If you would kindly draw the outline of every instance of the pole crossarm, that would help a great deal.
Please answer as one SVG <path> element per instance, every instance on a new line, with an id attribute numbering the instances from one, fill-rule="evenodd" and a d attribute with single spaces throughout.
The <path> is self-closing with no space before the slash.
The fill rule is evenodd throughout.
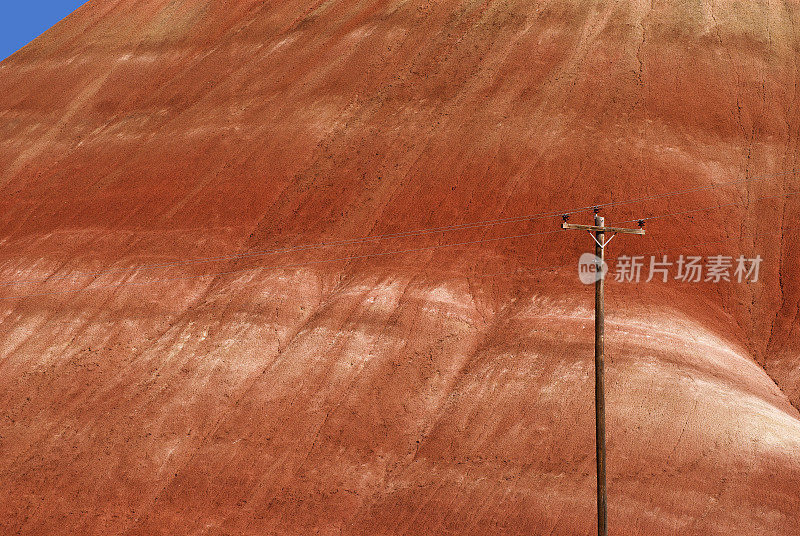
<path id="1" fill-rule="evenodd" d="M 594 232 L 601 232 L 622 233 L 640 235 L 645 235 L 645 230 L 640 228 L 630 228 L 610 227 L 591 225 L 570 224 L 571 223 L 566 223 L 562 223 L 562 229 L 569 230 L 584 230 Z"/>

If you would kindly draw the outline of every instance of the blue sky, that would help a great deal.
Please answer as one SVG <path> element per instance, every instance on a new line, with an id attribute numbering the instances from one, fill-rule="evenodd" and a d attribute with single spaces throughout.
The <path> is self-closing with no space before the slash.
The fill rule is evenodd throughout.
<path id="1" fill-rule="evenodd" d="M 0 60 L 5 59 L 61 20 L 87 0 L 0 0 Z"/>

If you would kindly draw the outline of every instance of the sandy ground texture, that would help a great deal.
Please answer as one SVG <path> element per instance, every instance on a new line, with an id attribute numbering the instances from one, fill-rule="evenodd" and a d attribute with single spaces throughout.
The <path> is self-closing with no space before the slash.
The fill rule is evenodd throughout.
<path id="1" fill-rule="evenodd" d="M 591 534 L 594 529 L 593 290 L 577 281 L 576 259 L 594 246 L 584 233 L 558 231 L 561 212 L 602 203 L 608 224 L 649 217 L 646 237 L 618 236 L 609 247 L 609 261 L 633 254 L 763 257 L 758 282 L 614 282 L 607 284 L 609 525 L 611 535 L 791 535 L 800 527 L 800 199 L 798 169 L 800 129 L 800 5 L 793 1 L 695 2 L 332 0 L 322 1 L 94 0 L 0 65 L 0 518 L 2 534 L 207 535 Z M 591 212 L 580 212 L 570 221 L 589 222 Z"/>

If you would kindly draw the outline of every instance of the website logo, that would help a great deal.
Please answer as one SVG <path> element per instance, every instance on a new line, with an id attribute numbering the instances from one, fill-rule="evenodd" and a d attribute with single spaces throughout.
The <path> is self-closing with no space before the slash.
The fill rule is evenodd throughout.
<path id="1" fill-rule="evenodd" d="M 599 257 L 591 253 L 583 253 L 579 259 L 578 268 L 579 278 L 582 283 L 587 284 L 592 284 L 604 278 L 608 271 L 608 265 Z"/>

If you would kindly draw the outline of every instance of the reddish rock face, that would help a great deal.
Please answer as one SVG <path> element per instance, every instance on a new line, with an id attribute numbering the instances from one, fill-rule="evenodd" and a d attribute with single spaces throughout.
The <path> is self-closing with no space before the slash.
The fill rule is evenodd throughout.
<path id="1" fill-rule="evenodd" d="M 795 2 L 701 3 L 595 2 L 301 1 L 96 0 L 0 65 L 0 527 L 9 534 L 590 534 L 595 527 L 592 288 L 577 281 L 577 257 L 594 246 L 585 234 L 558 231 L 559 217 L 515 218 L 614 202 L 603 211 L 608 224 L 651 216 L 646 237 L 617 237 L 608 257 L 637 254 L 763 256 L 759 281 L 750 283 L 607 283 L 607 401 L 610 534 L 790 535 L 800 526 L 800 267 L 798 179 L 800 8 Z M 412 231 L 506 218 L 512 221 L 408 234 Z M 585 211 L 570 221 L 589 222 Z"/>

